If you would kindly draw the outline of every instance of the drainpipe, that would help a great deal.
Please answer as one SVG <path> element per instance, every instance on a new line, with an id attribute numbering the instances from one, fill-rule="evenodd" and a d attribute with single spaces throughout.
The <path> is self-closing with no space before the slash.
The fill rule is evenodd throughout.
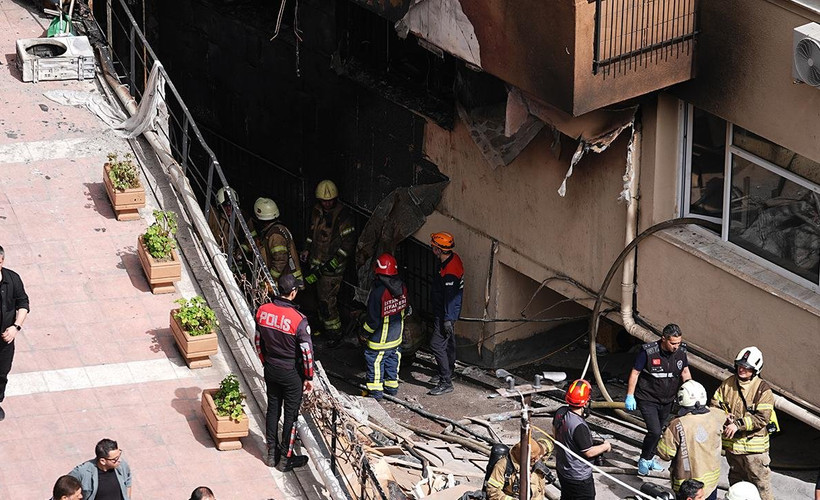
<path id="1" fill-rule="evenodd" d="M 640 122 L 636 119 L 633 137 L 629 144 L 627 152 L 627 163 L 632 162 L 632 175 L 629 186 L 629 198 L 627 206 L 626 234 L 625 245 L 629 246 L 637 237 L 638 202 L 638 190 L 641 158 L 639 154 L 642 136 Z M 635 250 L 626 255 L 623 265 L 621 315 L 623 326 L 629 334 L 646 342 L 657 341 L 657 335 L 636 323 L 633 314 L 633 302 L 635 286 L 634 278 L 635 264 Z M 814 428 L 820 430 L 820 417 L 776 393 L 774 395 L 776 408 Z M 729 376 L 731 372 L 689 352 L 688 357 L 689 365 L 719 380 L 723 380 Z M 820 413 L 817 407 L 779 388 L 772 386 L 777 392 L 786 395 L 816 412 Z M 598 372 L 597 361 L 593 366 L 599 386 L 602 385 Z M 604 388 L 602 392 L 608 401 L 613 401 Z M 626 412 L 615 410 L 621 416 L 629 416 Z M 594 343 L 591 347 L 591 355 L 595 356 Z"/>

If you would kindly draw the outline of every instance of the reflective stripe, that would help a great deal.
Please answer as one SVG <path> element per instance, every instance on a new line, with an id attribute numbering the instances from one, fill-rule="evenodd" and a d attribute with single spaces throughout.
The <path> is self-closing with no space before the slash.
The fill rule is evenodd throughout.
<path id="1" fill-rule="evenodd" d="M 749 431 L 753 429 L 754 422 L 751 416 L 747 415 L 742 420 L 744 424 L 745 430 Z"/>
<path id="2" fill-rule="evenodd" d="M 495 479 L 491 477 L 492 478 L 488 479 L 487 484 L 497 488 L 502 488 L 504 484 Z"/>
<path id="3" fill-rule="evenodd" d="M 369 324 L 365 323 L 363 327 L 365 331 L 366 331 L 369 333 L 374 333 L 375 331 L 374 329 L 369 326 Z"/>
<path id="4" fill-rule="evenodd" d="M 272 246 L 271 251 L 272 253 L 285 252 L 287 252 L 287 247 L 283 245 L 277 245 L 273 247 Z"/>
<path id="5" fill-rule="evenodd" d="M 343 257 L 347 257 L 349 255 L 343 249 L 339 248 L 337 251 L 338 254 Z"/>
<path id="6" fill-rule="evenodd" d="M 691 478 L 698 481 L 703 482 L 705 487 L 713 486 L 718 482 L 720 474 L 720 468 L 707 473 L 700 476 Z M 674 478 L 673 483 L 674 489 L 677 491 L 682 483 L 688 478 L 684 479 L 680 479 Z"/>
<path id="7" fill-rule="evenodd" d="M 382 351 L 376 357 L 373 363 L 374 375 L 374 382 L 367 385 L 369 386 L 371 385 L 379 387 L 376 389 L 381 391 L 382 387 L 381 376 L 382 378 L 381 370 L 381 366 L 384 354 Z"/>
<path id="8" fill-rule="evenodd" d="M 758 436 L 728 440 L 723 438 L 722 442 L 723 448 L 735 454 L 746 454 L 761 453 L 767 451 L 769 448 L 769 437 L 768 434 L 764 436 Z"/>
<path id="9" fill-rule="evenodd" d="M 376 350 L 385 350 L 395 348 L 401 345 L 403 339 L 397 339 L 393 341 L 388 343 L 380 343 L 369 341 L 367 346 L 371 349 Z"/>
<path id="10" fill-rule="evenodd" d="M 366 386 L 369 391 L 382 391 L 384 386 L 380 383 L 367 383 Z"/>
<path id="11" fill-rule="evenodd" d="M 398 381 L 389 380 L 384 382 L 384 386 L 390 388 L 398 388 Z"/>
<path id="12" fill-rule="evenodd" d="M 340 236 L 345 236 L 354 232 L 355 230 L 355 228 L 353 227 L 349 227 L 349 228 L 342 230 L 340 234 L 342 235 Z"/>
<path id="13" fill-rule="evenodd" d="M 324 321 L 324 325 L 327 329 L 332 330 L 336 330 L 341 328 L 341 320 L 337 318 L 338 319 L 328 320 Z"/>
<path id="14" fill-rule="evenodd" d="M 658 450 L 668 456 L 672 457 L 676 454 L 676 449 L 668 446 L 662 439 L 658 443 L 657 448 Z"/>
<path id="15" fill-rule="evenodd" d="M 270 268 L 269 271 L 270 273 L 273 278 L 278 278 L 281 276 L 281 272 L 276 271 L 274 268 Z"/>
<path id="16" fill-rule="evenodd" d="M 311 238 L 307 238 L 306 240 L 307 244 L 313 243 L 312 242 L 313 240 Z"/>
<path id="17" fill-rule="evenodd" d="M 302 273 L 301 270 L 297 270 L 292 273 L 294 277 L 300 278 L 302 277 Z"/>
<path id="18" fill-rule="evenodd" d="M 765 410 L 772 410 L 774 409 L 774 405 L 770 404 L 758 404 L 757 403 L 756 408 L 758 411 Z"/>

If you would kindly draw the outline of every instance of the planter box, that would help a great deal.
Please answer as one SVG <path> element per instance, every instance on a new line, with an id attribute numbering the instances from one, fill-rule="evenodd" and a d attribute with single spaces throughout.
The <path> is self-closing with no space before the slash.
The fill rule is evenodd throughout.
<path id="1" fill-rule="evenodd" d="M 110 164 L 106 163 L 103 168 L 103 177 L 105 188 L 118 220 L 138 220 L 140 217 L 138 209 L 145 207 L 146 201 L 145 189 L 141 186 L 120 191 L 116 191 L 109 176 Z"/>
<path id="2" fill-rule="evenodd" d="M 213 401 L 213 394 L 219 391 L 216 389 L 205 389 L 202 394 L 201 405 L 208 430 L 215 442 L 217 450 L 236 450 L 242 448 L 242 444 L 239 438 L 248 436 L 249 432 L 249 422 L 246 414 L 244 414 L 238 423 L 227 417 L 223 417 L 216 414 L 216 408 Z"/>
<path id="3" fill-rule="evenodd" d="M 217 334 L 213 331 L 204 335 L 192 336 L 185 332 L 179 322 L 173 315 L 180 309 L 173 309 L 170 314 L 170 327 L 174 337 L 175 341 L 189 368 L 203 368 L 213 366 L 209 356 L 217 354 L 218 350 L 218 339 Z"/>
<path id="4" fill-rule="evenodd" d="M 148 252 L 143 242 L 141 234 L 138 238 L 137 253 L 144 272 L 154 294 L 171 293 L 175 292 L 174 282 L 181 280 L 181 262 L 178 254 L 176 250 L 172 250 L 171 259 L 167 261 L 159 261 L 153 258 Z"/>

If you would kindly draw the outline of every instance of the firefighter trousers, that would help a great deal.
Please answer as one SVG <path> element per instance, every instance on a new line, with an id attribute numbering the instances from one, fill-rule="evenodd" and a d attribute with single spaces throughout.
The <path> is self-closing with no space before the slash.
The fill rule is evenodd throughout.
<path id="1" fill-rule="evenodd" d="M 319 304 L 319 314 L 325 332 L 335 332 L 340 330 L 342 325 L 337 305 L 337 299 L 343 277 L 337 276 L 320 275 L 316 286 L 317 296 Z"/>
<path id="2" fill-rule="evenodd" d="M 365 348 L 366 375 L 367 377 L 366 386 L 369 392 L 386 392 L 389 394 L 395 394 L 398 389 L 398 374 L 400 367 L 401 355 L 400 348 L 396 348 L 381 350 L 377 350 Z"/>
<path id="3" fill-rule="evenodd" d="M 759 492 L 762 500 L 774 500 L 771 486 L 770 473 L 770 457 L 768 451 L 763 453 L 749 454 L 737 454 L 726 453 L 726 458 L 730 468 L 728 477 L 730 485 L 740 481 L 746 481 L 755 485 Z"/>

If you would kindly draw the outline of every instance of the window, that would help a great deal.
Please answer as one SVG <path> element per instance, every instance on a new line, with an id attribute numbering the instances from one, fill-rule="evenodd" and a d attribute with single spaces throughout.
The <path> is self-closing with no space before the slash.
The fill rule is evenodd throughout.
<path id="1" fill-rule="evenodd" d="M 723 240 L 738 246 L 745 253 L 770 268 L 815 290 L 820 290 L 820 164 L 742 128 L 688 105 L 685 109 L 683 180 L 683 215 L 712 220 L 721 224 Z"/>

